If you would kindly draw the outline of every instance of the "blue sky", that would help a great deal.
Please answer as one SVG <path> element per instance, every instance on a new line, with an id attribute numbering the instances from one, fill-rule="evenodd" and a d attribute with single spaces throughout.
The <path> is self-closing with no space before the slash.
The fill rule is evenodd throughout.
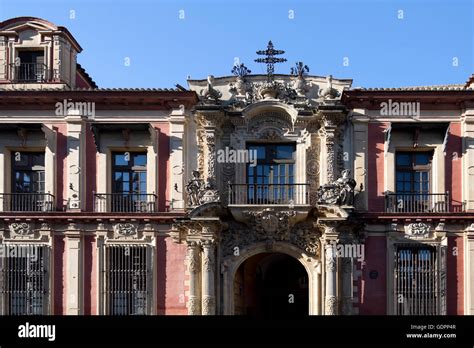
<path id="1" fill-rule="evenodd" d="M 464 83 L 469 75 L 474 73 L 474 0 L 242 0 L 173 0 L 0 0 L 0 20 L 20 16 L 40 17 L 68 28 L 85 50 L 77 57 L 79 62 L 101 87 L 172 87 L 177 83 L 185 85 L 187 76 L 197 80 L 211 74 L 216 76 L 229 75 L 236 56 L 254 73 L 265 73 L 265 67 L 253 61 L 256 57 L 255 51 L 265 47 L 270 38 L 277 49 L 283 49 L 288 62 L 276 66 L 276 73 L 288 73 L 296 61 L 302 61 L 309 66 L 311 75 L 332 75 L 337 78 L 353 78 L 353 86 L 380 87 L 456 83 Z M 76 18 L 71 19 L 72 10 Z"/>

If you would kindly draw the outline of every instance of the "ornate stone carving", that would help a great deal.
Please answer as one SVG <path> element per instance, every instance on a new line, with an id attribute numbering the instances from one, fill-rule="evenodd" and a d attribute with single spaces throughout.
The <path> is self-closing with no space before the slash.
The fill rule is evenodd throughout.
<path id="1" fill-rule="evenodd" d="M 242 213 L 250 218 L 250 225 L 255 227 L 257 238 L 261 240 L 270 239 L 282 241 L 283 240 L 289 240 L 290 226 L 290 218 L 297 214 L 293 211 L 283 211 L 275 212 L 272 208 L 267 208 L 262 211 L 249 211 Z"/>
<path id="2" fill-rule="evenodd" d="M 203 269 L 208 272 L 214 271 L 215 267 L 215 249 L 214 251 L 215 242 L 211 240 L 205 240 L 202 242 L 203 250 Z"/>
<path id="3" fill-rule="evenodd" d="M 303 222 L 294 226 L 290 239 L 291 242 L 310 255 L 319 256 L 320 250 L 320 240 L 321 234 L 319 230 L 314 227 L 312 222 Z"/>
<path id="4" fill-rule="evenodd" d="M 330 75 L 326 77 L 326 87 L 320 90 L 319 92 L 319 96 L 327 100 L 335 99 L 341 94 L 334 87 L 333 89 L 332 80 L 332 75 Z"/>
<path id="5" fill-rule="evenodd" d="M 297 76 L 296 77 L 296 78 L 293 82 L 292 86 L 299 96 L 303 96 L 308 92 L 309 88 L 306 83 L 305 76 L 309 71 L 309 67 L 302 62 L 297 62 L 295 67 L 291 67 L 291 75 Z"/>
<path id="6" fill-rule="evenodd" d="M 25 222 L 21 222 L 23 223 L 11 223 L 9 226 L 10 233 L 14 235 L 21 236 L 27 236 L 33 234 L 33 230 L 31 228 L 30 224 Z"/>
<path id="7" fill-rule="evenodd" d="M 335 272 L 336 270 L 337 263 L 335 255 L 335 251 L 334 251 L 332 246 L 329 247 L 331 248 L 326 248 L 326 271 L 329 272 Z"/>
<path id="8" fill-rule="evenodd" d="M 114 233 L 119 236 L 128 237 L 133 236 L 137 234 L 137 226 L 131 223 L 118 223 L 113 226 Z"/>
<path id="9" fill-rule="evenodd" d="M 307 148 L 306 155 L 307 160 L 306 167 L 307 181 L 309 184 L 310 197 L 309 197 L 311 205 L 316 205 L 318 200 L 317 189 L 319 186 L 320 178 L 319 180 L 320 170 L 320 165 L 319 161 L 320 155 L 320 142 L 319 137 L 314 133 L 311 137 L 311 147 Z"/>
<path id="10" fill-rule="evenodd" d="M 250 119 L 248 123 L 248 132 L 254 133 L 262 131 L 268 129 L 273 129 L 282 135 L 291 132 L 293 128 L 292 120 L 286 115 L 276 112 L 265 112 L 258 115 Z"/>
<path id="11" fill-rule="evenodd" d="M 206 88 L 202 90 L 200 94 L 204 99 L 209 100 L 216 102 L 222 97 L 222 93 L 217 90 L 213 87 L 214 76 L 210 75 L 209 75 L 207 79 L 207 84 Z"/>
<path id="12" fill-rule="evenodd" d="M 325 304 L 325 314 L 328 315 L 336 315 L 337 313 L 337 300 L 336 296 L 332 295 L 326 295 Z"/>
<path id="13" fill-rule="evenodd" d="M 194 274 L 200 272 L 200 246 L 198 242 L 194 241 L 190 241 L 189 243 L 188 241 L 188 256 L 189 272 Z"/>
<path id="14" fill-rule="evenodd" d="M 272 215 L 264 215 L 270 225 L 266 231 L 260 224 L 262 224 L 262 217 L 256 217 L 257 220 L 251 220 L 250 225 L 255 226 L 255 233 L 251 233 L 246 225 L 234 222 L 229 223 L 229 230 L 223 231 L 222 244 L 222 253 L 224 257 L 228 255 L 235 255 L 235 251 L 252 244 L 263 241 L 268 242 L 267 247 L 273 247 L 274 241 L 286 241 L 296 246 L 309 255 L 316 256 L 320 254 L 321 245 L 320 240 L 321 235 L 320 230 L 313 226 L 311 221 L 305 222 L 301 222 L 295 225 L 288 231 L 286 227 L 286 216 L 282 219 L 277 217 L 278 221 L 276 229 L 272 221 L 276 221 Z M 259 223 L 256 222 L 258 219 Z"/>
<path id="15" fill-rule="evenodd" d="M 198 297 L 194 296 L 190 296 L 188 300 L 188 313 L 191 315 L 200 315 L 201 313 L 201 302 Z"/>
<path id="16" fill-rule="evenodd" d="M 430 236 L 430 232 L 431 226 L 427 224 L 420 222 L 416 222 L 418 223 L 412 223 L 406 226 L 405 227 L 405 231 L 406 235 L 412 238 L 427 238 Z"/>
<path id="17" fill-rule="evenodd" d="M 202 311 L 203 315 L 211 315 L 215 314 L 215 298 L 214 296 L 204 295 L 202 301 Z"/>
<path id="18" fill-rule="evenodd" d="M 203 204 L 213 202 L 218 202 L 220 199 L 219 195 L 218 190 L 211 188 L 209 184 L 205 184 L 203 179 L 201 179 L 199 171 L 195 170 L 193 172 L 193 179 L 189 180 L 185 187 L 187 193 L 188 201 L 188 205 L 191 207 L 196 207 Z"/>
<path id="19" fill-rule="evenodd" d="M 236 81 L 235 85 L 233 84 L 230 85 L 230 89 L 231 93 L 235 93 L 239 96 L 246 96 L 248 92 L 249 93 L 251 89 L 251 85 L 246 81 L 246 76 L 252 72 L 242 63 L 238 65 L 234 65 L 232 72 L 236 77 Z"/>
<path id="20" fill-rule="evenodd" d="M 342 176 L 332 183 L 321 186 L 318 190 L 318 203 L 323 204 L 335 204 L 340 205 L 353 206 L 354 198 L 354 191 L 356 184 L 355 180 L 350 177 L 350 171 L 347 169 L 342 172 Z"/>

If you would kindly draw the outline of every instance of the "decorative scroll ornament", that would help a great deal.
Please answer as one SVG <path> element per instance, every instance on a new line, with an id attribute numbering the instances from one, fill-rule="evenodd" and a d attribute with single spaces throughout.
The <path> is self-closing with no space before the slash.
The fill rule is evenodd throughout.
<path id="1" fill-rule="evenodd" d="M 350 177 L 350 170 L 347 169 L 342 171 L 342 176 L 332 183 L 321 186 L 318 190 L 318 204 L 332 204 L 348 206 L 353 206 L 354 200 L 354 190 L 356 185 L 356 181 Z"/>
<path id="2" fill-rule="evenodd" d="M 31 228 L 29 223 L 28 223 L 22 222 L 24 223 L 13 223 L 9 225 L 9 229 L 12 234 L 20 236 L 26 236 L 32 234 L 33 232 Z"/>
<path id="3" fill-rule="evenodd" d="M 431 226 L 427 224 L 420 222 L 418 223 L 412 223 L 406 226 L 405 227 L 405 232 L 407 236 L 414 238 L 426 238 L 430 236 L 430 230 Z"/>
<path id="4" fill-rule="evenodd" d="M 137 234 L 137 226 L 131 223 L 118 223 L 113 226 L 114 232 L 118 235 L 126 237 L 132 236 Z"/>

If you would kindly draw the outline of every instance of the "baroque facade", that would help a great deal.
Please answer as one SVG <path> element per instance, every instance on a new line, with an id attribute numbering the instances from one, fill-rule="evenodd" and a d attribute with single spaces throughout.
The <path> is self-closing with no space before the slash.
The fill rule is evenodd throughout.
<path id="1" fill-rule="evenodd" d="M 67 29 L 37 18 L 19 17 L 0 23 L 0 179 L 1 251 L 0 309 L 3 314 L 141 314 L 242 315 L 473 314 L 474 278 L 469 275 L 474 263 L 474 183 L 472 136 L 474 129 L 474 78 L 461 85 L 383 89 L 351 88 L 352 80 L 313 76 L 304 63 L 298 61 L 288 74 L 275 74 L 275 64 L 286 60 L 270 41 L 255 63 L 266 63 L 267 75 L 255 75 L 242 63 L 233 67 L 231 76 L 188 81 L 189 88 L 162 90 L 100 89 L 75 59 L 82 49 Z"/>

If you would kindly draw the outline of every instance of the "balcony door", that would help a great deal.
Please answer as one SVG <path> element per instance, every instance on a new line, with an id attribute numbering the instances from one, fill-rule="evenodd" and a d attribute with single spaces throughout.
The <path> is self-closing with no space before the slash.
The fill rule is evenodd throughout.
<path id="1" fill-rule="evenodd" d="M 265 144 L 261 143 L 248 144 L 247 149 L 257 154 L 257 166 L 247 165 L 247 170 L 248 200 L 249 204 L 287 204 L 294 201 L 295 191 L 294 173 L 295 159 L 295 143 L 269 143 Z"/>
<path id="2" fill-rule="evenodd" d="M 144 152 L 113 152 L 112 177 L 112 211 L 117 212 L 133 212 L 148 211 L 147 178 L 147 173 L 146 169 L 147 163 L 147 154 Z"/>
<path id="3" fill-rule="evenodd" d="M 432 195 L 430 194 L 431 186 L 431 168 L 433 152 L 396 152 L 396 196 L 398 211 L 415 212 L 423 212 L 429 210 L 432 204 Z"/>
<path id="4" fill-rule="evenodd" d="M 8 203 L 12 211 L 40 211 L 49 210 L 52 202 L 45 193 L 45 156 L 44 152 L 12 152 L 11 162 L 12 164 L 12 171 L 11 198 Z"/>
<path id="5" fill-rule="evenodd" d="M 17 81 L 26 82 L 40 82 L 44 80 L 46 71 L 44 61 L 44 51 L 19 51 L 18 56 L 20 64 L 17 67 L 16 73 L 16 77 Z"/>

